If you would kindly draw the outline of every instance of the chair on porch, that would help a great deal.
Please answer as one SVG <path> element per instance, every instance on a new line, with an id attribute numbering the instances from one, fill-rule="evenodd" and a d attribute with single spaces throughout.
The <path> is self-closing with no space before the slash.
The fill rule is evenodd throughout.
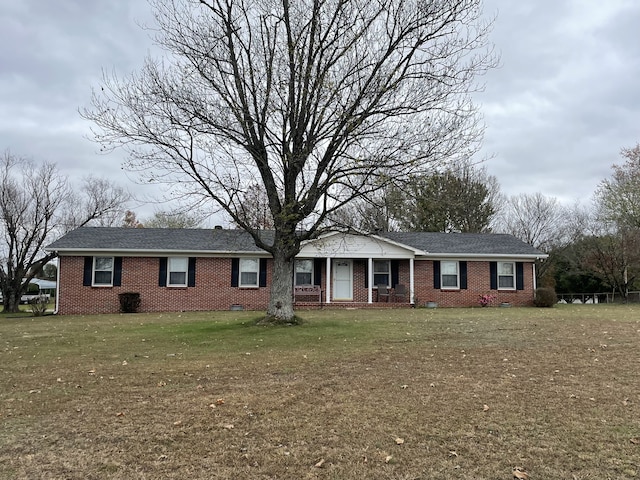
<path id="1" fill-rule="evenodd" d="M 391 293 L 388 288 L 387 285 L 380 284 L 378 285 L 377 286 L 377 298 L 378 302 L 381 302 L 384 297 L 384 301 L 388 302 L 390 301 Z"/>
<path id="2" fill-rule="evenodd" d="M 394 289 L 394 301 L 397 301 L 406 302 L 407 294 L 408 294 L 406 286 L 402 284 L 397 284 Z"/>

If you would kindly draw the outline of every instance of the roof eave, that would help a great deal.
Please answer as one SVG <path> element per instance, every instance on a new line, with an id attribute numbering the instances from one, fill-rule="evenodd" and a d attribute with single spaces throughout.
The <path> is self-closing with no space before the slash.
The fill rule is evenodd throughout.
<path id="1" fill-rule="evenodd" d="M 544 254 L 529 254 L 489 253 L 485 254 L 471 253 L 441 253 L 431 252 L 421 257 L 426 259 L 449 258 L 453 258 L 458 259 L 462 258 L 477 259 L 494 259 L 499 260 L 506 259 L 527 260 L 531 261 L 536 260 L 545 260 L 550 255 Z"/>
<path id="2" fill-rule="evenodd" d="M 245 251 L 223 250 L 194 250 L 172 249 L 146 249 L 88 248 L 58 248 L 56 249 L 46 249 L 47 251 L 56 253 L 60 256 L 87 255 L 109 255 L 132 256 L 164 256 L 168 255 L 187 256 L 242 256 L 246 255 L 259 256 L 271 256 L 267 251 Z"/>

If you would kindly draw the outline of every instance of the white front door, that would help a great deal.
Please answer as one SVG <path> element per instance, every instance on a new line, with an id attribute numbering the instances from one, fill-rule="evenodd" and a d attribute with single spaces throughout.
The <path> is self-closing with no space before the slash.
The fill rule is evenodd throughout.
<path id="1" fill-rule="evenodd" d="M 335 259 L 333 262 L 333 300 L 353 300 L 353 289 L 352 260 L 347 260 Z"/>

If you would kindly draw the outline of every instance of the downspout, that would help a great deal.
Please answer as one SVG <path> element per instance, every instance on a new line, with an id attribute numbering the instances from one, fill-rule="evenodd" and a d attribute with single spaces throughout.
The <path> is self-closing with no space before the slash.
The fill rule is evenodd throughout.
<path id="1" fill-rule="evenodd" d="M 56 287 L 55 304 L 55 308 L 53 314 L 56 315 L 58 314 L 59 305 L 60 285 L 60 275 L 61 263 L 60 258 L 61 257 L 57 256 L 58 262 L 57 268 L 56 271 Z M 57 251 L 56 254 L 57 255 Z"/>
<path id="2" fill-rule="evenodd" d="M 412 307 L 415 307 L 414 285 L 414 259 L 412 256 L 409 260 L 410 278 L 410 303 Z"/>

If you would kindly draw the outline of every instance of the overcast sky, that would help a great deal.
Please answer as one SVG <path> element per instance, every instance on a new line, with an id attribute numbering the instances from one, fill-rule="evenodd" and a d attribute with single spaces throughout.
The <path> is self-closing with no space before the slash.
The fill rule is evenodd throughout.
<path id="1" fill-rule="evenodd" d="M 611 174 L 611 164 L 621 162 L 620 149 L 640 143 L 640 0 L 485 0 L 485 14 L 496 17 L 491 39 L 501 57 L 500 66 L 482 78 L 487 88 L 475 98 L 487 124 L 481 158 L 485 158 L 489 173 L 496 176 L 505 195 L 539 192 L 568 204 L 577 200 L 588 202 L 599 182 Z M 130 180 L 136 177 L 120 169 L 124 153 L 98 154 L 98 147 L 88 139 L 91 124 L 79 116 L 78 109 L 90 106 L 91 87 L 98 87 L 103 69 L 125 75 L 138 70 L 152 45 L 148 33 L 138 25 L 149 21 L 150 11 L 145 0 L 0 0 L 0 151 L 10 150 L 14 155 L 55 162 L 63 173 L 77 179 L 88 173 L 109 177 L 134 192 L 144 191 Z M 136 206 L 142 217 L 160 207 Z"/>

